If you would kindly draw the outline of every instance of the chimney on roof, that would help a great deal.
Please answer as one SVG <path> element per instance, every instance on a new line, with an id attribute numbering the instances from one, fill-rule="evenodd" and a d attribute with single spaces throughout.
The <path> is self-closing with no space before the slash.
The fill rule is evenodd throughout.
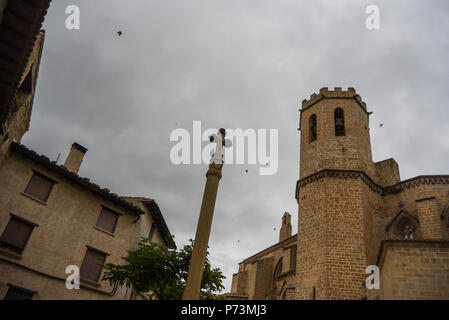
<path id="1" fill-rule="evenodd" d="M 75 142 L 73 144 L 64 164 L 65 167 L 70 171 L 74 173 L 78 172 L 82 162 L 84 156 L 87 151 L 88 150 L 84 147 Z"/>
<path id="2" fill-rule="evenodd" d="M 280 231 L 279 240 L 279 242 L 281 242 L 291 237 L 292 235 L 291 215 L 287 212 L 285 212 L 282 218 L 282 223 Z"/>

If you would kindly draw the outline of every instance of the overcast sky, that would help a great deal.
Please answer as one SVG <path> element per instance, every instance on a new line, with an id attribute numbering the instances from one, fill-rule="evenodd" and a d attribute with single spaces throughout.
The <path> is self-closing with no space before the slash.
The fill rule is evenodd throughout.
<path id="1" fill-rule="evenodd" d="M 192 132 L 192 121 L 201 119 L 203 128 L 279 129 L 279 168 L 275 176 L 258 175 L 258 165 L 225 165 L 218 193 L 209 245 L 212 263 L 221 268 L 226 276 L 226 291 L 230 290 L 231 279 L 243 259 L 277 242 L 282 213 L 286 210 L 292 214 L 293 233 L 297 232 L 297 204 L 293 194 L 299 171 L 299 135 L 298 126 L 300 102 L 322 87 L 354 87 L 373 112 L 370 120 L 373 161 L 394 157 L 399 164 L 402 180 L 423 174 L 449 174 L 449 112 L 448 103 L 449 1 L 372 1 L 226 0 L 204 1 L 94 0 L 58 0 L 52 2 L 44 24 L 46 36 L 30 129 L 21 143 L 55 160 L 61 152 L 61 164 L 64 160 L 74 140 L 89 149 L 78 174 L 118 194 L 150 197 L 156 200 L 179 247 L 194 237 L 206 177 L 207 165 L 172 165 L 169 155 L 174 143 L 168 139 L 175 128 L 184 128 Z M 365 28 L 366 6 L 374 3 L 380 7 L 380 30 L 369 30 Z M 80 30 L 67 30 L 65 8 L 71 4 L 79 5 L 81 16 Z"/>

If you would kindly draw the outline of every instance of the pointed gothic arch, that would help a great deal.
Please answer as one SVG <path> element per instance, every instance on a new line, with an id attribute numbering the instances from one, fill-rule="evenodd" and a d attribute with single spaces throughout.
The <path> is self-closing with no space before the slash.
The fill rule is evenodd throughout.
<path id="1" fill-rule="evenodd" d="M 410 218 L 406 217 L 404 217 L 397 223 L 396 230 L 396 234 L 398 235 L 403 239 L 412 239 L 416 238 L 416 232 L 417 226 L 412 222 Z"/>
<path id="2" fill-rule="evenodd" d="M 272 282 L 272 288 L 275 289 L 276 285 L 276 281 L 278 277 L 282 274 L 282 266 L 283 258 L 280 258 L 276 265 L 276 266 L 273 273 Z"/>
<path id="3" fill-rule="evenodd" d="M 401 209 L 390 222 L 387 226 L 386 229 L 389 239 L 400 239 L 411 240 L 420 238 L 419 231 L 419 219 L 413 214 L 409 212 L 406 209 L 402 208 Z"/>

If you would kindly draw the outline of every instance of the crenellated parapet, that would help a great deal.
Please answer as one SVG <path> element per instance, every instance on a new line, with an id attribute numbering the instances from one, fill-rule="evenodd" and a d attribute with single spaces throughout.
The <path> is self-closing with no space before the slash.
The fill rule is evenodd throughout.
<path id="1" fill-rule="evenodd" d="M 320 89 L 319 94 L 315 93 L 311 95 L 309 100 L 305 99 L 302 102 L 302 107 L 301 112 L 308 108 L 320 101 L 324 99 L 353 99 L 363 108 L 366 113 L 367 109 L 366 103 L 362 99 L 356 92 L 354 88 L 350 87 L 345 91 L 340 87 L 335 87 L 334 90 L 330 90 L 327 86 Z"/>

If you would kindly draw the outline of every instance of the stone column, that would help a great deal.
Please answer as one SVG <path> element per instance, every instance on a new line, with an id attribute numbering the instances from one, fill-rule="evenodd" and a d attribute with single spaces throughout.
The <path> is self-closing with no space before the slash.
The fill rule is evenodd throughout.
<path id="1" fill-rule="evenodd" d="M 192 255 L 190 264 L 188 277 L 185 290 L 183 296 L 183 300 L 199 300 L 200 296 L 200 289 L 207 250 L 213 216 L 214 209 L 219 182 L 221 178 L 221 171 L 223 164 L 219 164 L 211 163 L 206 174 L 207 179 L 200 212 Z"/>

